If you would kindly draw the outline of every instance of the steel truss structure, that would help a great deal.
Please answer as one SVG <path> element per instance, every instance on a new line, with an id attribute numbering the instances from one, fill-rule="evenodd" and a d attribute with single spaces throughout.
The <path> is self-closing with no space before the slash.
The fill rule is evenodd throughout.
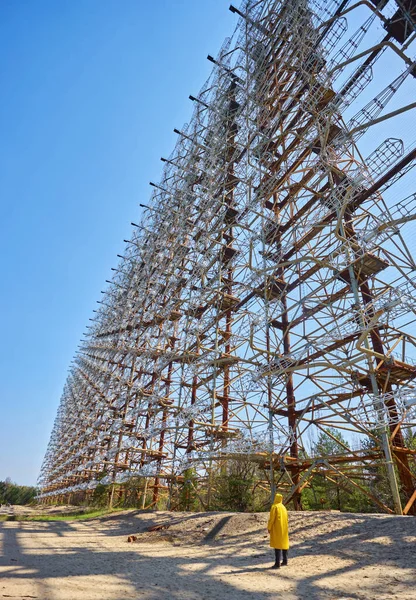
<path id="1" fill-rule="evenodd" d="M 302 489 L 319 473 L 357 487 L 375 465 L 385 465 L 391 488 L 391 506 L 372 496 L 384 511 L 415 512 L 414 450 L 406 447 L 407 431 L 416 425 L 416 340 L 414 333 L 416 310 L 416 265 L 409 246 L 416 212 L 416 193 L 410 189 L 416 152 L 411 136 L 416 68 L 410 53 L 415 41 L 416 2 L 320 0 L 245 0 L 240 8 L 230 7 L 239 21 L 233 36 L 225 41 L 213 64 L 211 75 L 197 96 L 189 96 L 195 106 L 190 122 L 177 132 L 177 142 L 149 199 L 105 291 L 70 370 L 40 475 L 41 499 L 68 500 L 74 493 L 90 494 L 98 484 L 110 484 L 118 494 L 132 477 L 144 477 L 156 503 L 162 489 L 172 494 L 190 467 L 207 485 L 214 468 L 243 457 L 258 463 L 270 485 L 286 489 L 286 501 L 300 509 Z M 327 427 L 339 429 L 352 441 L 335 456 L 310 456 L 310 443 Z M 352 440 L 373 439 L 372 450 L 365 450 Z M 406 123 L 399 140 L 397 127 Z"/>

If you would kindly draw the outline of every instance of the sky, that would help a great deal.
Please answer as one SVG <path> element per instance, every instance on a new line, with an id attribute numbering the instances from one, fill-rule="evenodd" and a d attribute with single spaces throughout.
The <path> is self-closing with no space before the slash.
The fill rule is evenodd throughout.
<path id="1" fill-rule="evenodd" d="M 193 108 L 188 94 L 197 94 L 213 66 L 206 59 L 207 54 L 216 55 L 225 37 L 233 32 L 238 19 L 228 10 L 229 0 L 122 0 L 2 0 L 0 4 L 0 204 L 1 208 L 0 235 L 1 276 L 0 281 L 0 480 L 9 477 L 23 486 L 36 484 L 70 362 L 103 288 L 131 230 L 130 222 L 140 218 L 139 202 L 145 202 L 151 191 L 148 182 L 158 180 L 162 167 L 160 157 L 169 155 L 177 138 L 173 131 L 189 119 Z"/>

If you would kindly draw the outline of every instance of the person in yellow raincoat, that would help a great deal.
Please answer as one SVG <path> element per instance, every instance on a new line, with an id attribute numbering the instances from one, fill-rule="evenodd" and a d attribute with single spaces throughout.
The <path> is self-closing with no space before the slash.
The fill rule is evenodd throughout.
<path id="1" fill-rule="evenodd" d="M 271 568 L 280 568 L 280 564 L 281 550 L 283 554 L 282 566 L 286 566 L 288 562 L 289 536 L 288 525 L 288 516 L 286 507 L 282 504 L 283 496 L 276 492 L 273 504 L 271 507 L 267 528 L 270 535 L 270 547 L 275 549 L 275 565 Z"/>

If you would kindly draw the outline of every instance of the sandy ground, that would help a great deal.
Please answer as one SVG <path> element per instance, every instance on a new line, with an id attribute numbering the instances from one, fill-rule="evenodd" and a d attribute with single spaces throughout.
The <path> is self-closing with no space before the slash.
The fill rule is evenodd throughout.
<path id="1" fill-rule="evenodd" d="M 85 521 L 39 522 L 0 522 L 0 598 L 37 598 L 43 600 L 120 600 L 124 599 L 223 600 L 295 600 L 416 599 L 416 518 L 379 515 L 352 515 L 324 512 L 290 513 L 291 544 L 289 565 L 276 571 L 270 569 L 273 562 L 266 531 L 267 514 L 203 513 L 142 513 L 134 511 L 103 518 Z M 167 529 L 147 533 L 146 528 L 156 524 L 171 524 Z M 137 540 L 131 544 L 127 542 L 127 535 L 137 535 Z"/>

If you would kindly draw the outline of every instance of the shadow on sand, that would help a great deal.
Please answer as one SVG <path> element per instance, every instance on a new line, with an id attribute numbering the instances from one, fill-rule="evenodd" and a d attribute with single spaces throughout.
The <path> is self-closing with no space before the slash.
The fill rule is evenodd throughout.
<path id="1" fill-rule="evenodd" d="M 217 541 L 216 537 L 233 516 L 206 512 L 207 518 L 211 515 L 221 516 L 204 537 L 200 546 L 192 546 L 202 551 L 191 553 L 186 545 L 181 546 L 183 551 L 170 554 L 168 562 L 165 557 L 167 545 L 155 547 L 156 557 L 150 557 L 136 545 L 117 552 L 116 563 L 110 546 L 99 543 L 104 538 L 143 531 L 151 525 L 177 520 L 175 514 L 156 517 L 151 513 L 131 513 L 76 523 L 68 521 L 50 522 L 0 523 L 0 532 L 3 548 L 0 564 L 2 575 L 18 582 L 27 579 L 36 579 L 36 597 L 43 600 L 53 600 L 52 585 L 53 579 L 80 576 L 106 575 L 115 577 L 135 590 L 133 597 L 154 600 L 169 598 L 176 600 L 192 599 L 235 598 L 242 600 L 274 600 L 285 597 L 276 592 L 247 591 L 222 580 L 218 573 L 251 573 L 256 577 L 262 572 L 287 580 L 290 598 L 321 600 L 325 598 L 346 598 L 345 594 L 337 595 L 336 589 L 329 597 L 320 585 L 322 578 L 348 572 L 353 583 L 347 597 L 351 599 L 366 598 L 358 592 L 359 584 L 354 579 L 362 568 L 372 566 L 380 567 L 380 553 L 374 554 L 374 539 L 380 536 L 387 536 L 388 543 L 382 565 L 387 570 L 391 567 L 409 569 L 415 564 L 416 551 L 408 536 L 415 534 L 415 523 L 407 530 L 403 527 L 392 531 L 391 517 L 377 517 L 369 535 L 369 527 L 362 528 L 369 516 L 357 514 L 351 525 L 350 515 L 339 515 L 339 526 L 336 531 L 322 532 L 308 539 L 299 540 L 290 552 L 290 560 L 299 563 L 293 559 L 315 555 L 321 557 L 323 563 L 334 556 L 348 560 L 348 566 L 308 576 L 294 578 L 290 566 L 276 573 L 270 570 L 272 555 L 266 546 L 260 547 L 257 535 L 265 530 L 261 527 L 254 531 L 238 533 Z M 89 541 L 87 547 L 68 544 L 62 549 L 53 537 L 62 538 L 74 535 L 74 544 L 80 536 L 84 539 L 84 532 Z M 39 541 L 39 554 L 31 547 L 30 552 L 25 553 L 20 542 L 27 535 Z M 386 594 L 385 584 L 381 581 L 371 589 L 372 597 Z M 295 524 L 292 533 L 299 538 L 309 529 L 306 525 Z M 402 595 L 408 588 L 408 599 L 414 597 L 414 587 L 404 582 L 400 582 Z M 191 520 L 202 515 L 181 515 L 181 520 Z M 263 550 L 259 553 L 247 555 L 249 549 Z M 215 597 L 212 593 L 213 577 L 215 581 Z M 106 599 L 105 589 L 101 598 Z M 339 540 L 342 536 L 341 551 Z"/>

